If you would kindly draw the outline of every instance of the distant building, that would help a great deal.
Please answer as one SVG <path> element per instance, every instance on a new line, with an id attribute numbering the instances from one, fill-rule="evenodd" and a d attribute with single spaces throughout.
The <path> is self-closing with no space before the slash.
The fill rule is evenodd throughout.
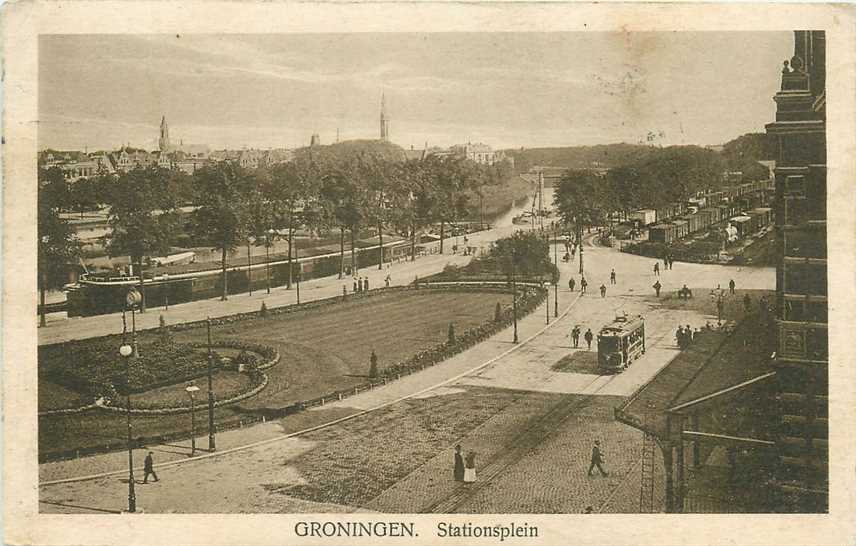
<path id="1" fill-rule="evenodd" d="M 264 164 L 264 155 L 262 151 L 254 149 L 250 149 L 248 150 L 242 150 L 239 155 L 237 161 L 241 167 L 249 169 L 254 169 Z"/>
<path id="2" fill-rule="evenodd" d="M 488 145 L 481 143 L 468 143 L 466 144 L 452 146 L 450 150 L 453 154 L 464 157 L 479 164 L 490 165 L 502 160 L 504 156 L 501 152 L 496 152 Z"/>

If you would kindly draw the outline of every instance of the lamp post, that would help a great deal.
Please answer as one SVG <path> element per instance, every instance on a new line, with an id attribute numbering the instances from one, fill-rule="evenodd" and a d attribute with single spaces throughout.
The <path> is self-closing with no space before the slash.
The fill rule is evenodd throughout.
<path id="1" fill-rule="evenodd" d="M 211 343 L 211 322 L 210 317 L 206 320 L 207 330 L 207 370 L 208 392 L 208 448 L 209 452 L 214 452 L 216 448 L 215 437 L 214 410 L 214 395 L 212 381 L 212 373 L 213 359 Z"/>
<path id="2" fill-rule="evenodd" d="M 577 222 L 577 241 L 579 253 L 580 260 L 579 265 L 579 274 L 582 275 L 584 274 L 583 245 L 582 244 L 582 230 L 581 223 Z"/>
<path id="3" fill-rule="evenodd" d="M 553 241 L 554 253 L 554 264 L 556 275 L 554 283 L 554 317 L 558 318 L 558 286 L 560 275 L 558 267 L 557 249 L 558 239 L 558 228 L 555 222 L 553 224 L 553 229 L 554 237 Z"/>
<path id="4" fill-rule="evenodd" d="M 267 237 L 266 242 L 266 266 L 267 288 L 267 294 L 270 294 L 271 290 L 270 267 L 270 253 L 271 241 L 275 233 L 274 229 L 269 229 L 266 233 Z"/>
<path id="5" fill-rule="evenodd" d="M 137 342 L 135 323 L 135 308 L 142 303 L 142 296 L 133 286 L 126 295 L 126 304 L 129 309 L 130 307 L 132 318 L 132 342 L 133 354 L 135 358 L 139 358 L 139 350 Z"/>
<path id="6" fill-rule="evenodd" d="M 518 337 L 517 314 L 517 301 L 515 271 L 515 266 L 516 256 L 513 248 L 512 247 L 511 258 L 511 274 L 513 297 L 513 343 L 516 344 L 519 342 Z"/>
<path id="7" fill-rule="evenodd" d="M 126 344 L 126 334 L 127 330 L 124 312 L 123 316 L 123 335 L 122 344 L 119 349 L 119 353 L 125 362 L 126 378 L 125 382 L 126 398 L 126 418 L 129 473 L 128 511 L 132 513 L 136 512 L 135 480 L 133 470 L 133 440 L 131 418 L 132 407 L 131 402 L 131 386 L 130 371 L 131 359 L 139 357 L 136 341 L 134 314 L 135 306 L 139 304 L 142 299 L 139 293 L 133 288 L 126 294 L 126 306 L 131 308 L 132 314 L 132 345 Z"/>
<path id="8" fill-rule="evenodd" d="M 297 263 L 296 287 L 296 291 L 297 305 L 300 305 L 300 285 L 302 274 L 302 266 L 299 259 L 299 252 L 296 245 L 294 249 L 295 255 L 295 260 Z"/>
<path id="9" fill-rule="evenodd" d="M 194 396 L 200 389 L 191 382 L 185 389 L 190 398 L 191 420 L 191 457 L 195 456 L 196 447 L 195 432 L 196 434 L 195 425 L 195 403 Z"/>
<path id="10" fill-rule="evenodd" d="M 163 274 L 164 286 L 165 306 L 165 310 L 168 311 L 169 307 L 169 291 L 170 287 L 169 282 L 169 276 L 168 272 Z"/>
<path id="11" fill-rule="evenodd" d="M 42 269 L 39 273 L 39 281 L 41 282 L 40 291 L 40 303 L 39 314 L 40 318 L 39 327 L 46 327 L 45 295 L 47 288 L 47 281 L 46 264 L 43 264 Z M 51 238 L 47 235 L 43 235 L 40 240 L 39 252 L 40 261 L 44 261 L 45 249 Z"/>
<path id="12" fill-rule="evenodd" d="M 133 467 L 133 441 L 132 436 L 131 413 L 130 378 L 130 360 L 134 352 L 133 347 L 124 343 L 119 347 L 119 352 L 125 361 L 126 365 L 126 406 L 127 428 L 127 442 L 128 454 L 129 476 L 128 481 L 129 485 L 128 496 L 128 511 L 132 513 L 136 512 L 135 481 Z"/>

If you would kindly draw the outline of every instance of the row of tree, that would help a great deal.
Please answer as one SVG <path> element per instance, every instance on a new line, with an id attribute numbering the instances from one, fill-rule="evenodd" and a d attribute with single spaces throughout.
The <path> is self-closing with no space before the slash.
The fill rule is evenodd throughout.
<path id="1" fill-rule="evenodd" d="M 675 146 L 666 148 L 658 148 L 641 160 L 625 165 L 609 169 L 604 176 L 585 170 L 570 170 L 565 174 L 556 190 L 554 203 L 566 223 L 580 225 L 584 227 L 605 225 L 609 211 L 626 213 L 641 208 L 658 208 L 680 201 L 684 201 L 700 192 L 713 191 L 727 183 L 725 173 L 731 169 L 743 167 L 741 181 L 765 179 L 769 174 L 768 169 L 758 163 L 748 152 L 744 155 L 731 149 L 728 160 L 715 151 L 694 146 Z"/>
<path id="2" fill-rule="evenodd" d="M 344 267 L 346 233 L 350 239 L 352 267 L 356 268 L 356 239 L 362 231 L 376 232 L 382 249 L 384 233 L 394 232 L 409 237 L 413 256 L 418 232 L 439 223 L 441 250 L 448 224 L 473 216 L 477 198 L 481 198 L 490 186 L 502 183 L 511 173 L 503 166 L 482 166 L 455 156 L 430 156 L 423 160 L 396 161 L 377 153 L 313 154 L 311 149 L 297 155 L 293 161 L 257 169 L 246 169 L 233 162 L 211 163 L 190 175 L 154 167 L 136 169 L 113 176 L 102 175 L 89 182 L 96 191 L 93 201 L 108 208 L 110 230 L 104 241 L 109 256 L 129 256 L 138 274 L 142 270 L 146 256 L 165 254 L 182 234 L 189 235 L 198 246 L 209 246 L 220 251 L 223 276 L 223 300 L 227 294 L 227 256 L 243 245 L 259 244 L 270 247 L 278 237 L 288 241 L 288 259 L 292 260 L 295 231 L 302 228 L 318 235 L 339 234 L 341 258 Z M 59 274 L 79 254 L 79 247 L 62 212 L 80 208 L 69 196 L 82 181 L 67 183 L 59 169 L 40 170 L 39 193 L 39 233 L 44 258 L 39 264 L 41 289 L 59 288 L 68 274 Z M 190 204 L 193 212 L 183 214 L 179 207 Z"/>

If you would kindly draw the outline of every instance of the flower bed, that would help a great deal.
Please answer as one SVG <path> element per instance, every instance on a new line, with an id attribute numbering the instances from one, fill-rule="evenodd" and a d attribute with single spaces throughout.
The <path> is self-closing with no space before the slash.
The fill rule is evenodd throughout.
<path id="1" fill-rule="evenodd" d="M 45 378 L 78 392 L 83 396 L 92 398 L 112 394 L 118 384 L 122 390 L 138 393 L 165 385 L 194 378 L 207 370 L 207 357 L 188 344 L 180 344 L 161 338 L 151 342 L 140 342 L 139 347 L 140 356 L 127 362 L 117 353 L 120 342 L 116 335 L 100 338 L 67 342 L 38 348 L 39 372 Z"/>

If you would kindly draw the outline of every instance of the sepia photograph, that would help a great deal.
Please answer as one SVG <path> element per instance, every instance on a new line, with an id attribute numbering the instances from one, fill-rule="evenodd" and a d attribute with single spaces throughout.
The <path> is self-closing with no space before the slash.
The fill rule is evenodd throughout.
<path id="1" fill-rule="evenodd" d="M 831 466 L 839 459 L 852 474 L 850 445 L 831 441 L 830 309 L 836 306 L 828 264 L 851 249 L 828 243 L 827 118 L 827 30 L 818 27 L 718 30 L 343 30 L 337 25 L 305 32 L 46 32 L 34 38 L 33 188 L 32 241 L 21 242 L 33 255 L 26 306 L 6 308 L 4 322 L 28 323 L 34 338 L 18 349 L 33 366 L 26 410 L 35 440 L 26 466 L 35 470 L 36 518 L 74 515 L 94 522 L 161 515 L 292 515 L 280 543 L 342 544 L 357 540 L 422 539 L 460 543 L 538 542 L 549 532 L 535 516 L 574 515 L 583 523 L 604 515 L 830 515 Z M 428 527 L 408 515 L 435 516 Z"/>

